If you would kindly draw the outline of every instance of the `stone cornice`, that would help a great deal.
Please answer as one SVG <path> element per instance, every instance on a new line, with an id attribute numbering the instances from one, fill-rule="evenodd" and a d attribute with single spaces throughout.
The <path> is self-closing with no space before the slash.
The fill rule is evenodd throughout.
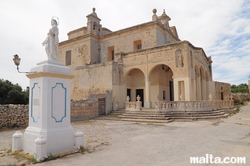
<path id="1" fill-rule="evenodd" d="M 92 37 L 97 39 L 98 41 L 99 39 L 99 37 L 93 34 L 85 34 L 87 35 L 80 36 L 75 38 L 60 42 L 59 45 L 59 46 L 70 43 L 74 41 L 75 41 L 88 38 L 89 36 L 89 38 Z"/>
<path id="2" fill-rule="evenodd" d="M 146 26 L 157 25 L 160 27 L 161 27 L 162 30 L 167 31 L 169 35 L 170 35 L 175 39 L 178 41 L 180 41 L 180 39 L 174 36 L 172 32 L 170 30 L 166 30 L 162 24 L 161 24 L 157 21 L 151 21 L 149 22 L 148 22 L 137 25 L 123 29 L 116 31 L 112 32 L 101 37 L 101 38 L 105 38 L 106 37 L 115 35 L 126 32 L 133 30 L 139 29 Z"/>
<path id="3" fill-rule="evenodd" d="M 31 79 L 33 78 L 46 77 L 60 78 L 71 79 L 75 76 L 71 75 L 65 74 L 56 73 L 46 72 L 36 72 L 38 73 L 27 74 L 26 76 Z"/>
<path id="4" fill-rule="evenodd" d="M 147 22 L 142 24 L 137 25 L 127 28 L 112 32 L 112 30 L 109 34 L 98 36 L 97 36 L 93 34 L 88 34 L 71 39 L 64 41 L 60 42 L 59 45 L 65 44 L 70 42 L 73 41 L 79 40 L 87 37 L 93 37 L 101 39 L 103 39 L 107 37 L 113 36 L 130 31 L 139 29 L 147 26 L 151 26 L 156 25 L 162 29 L 164 31 L 168 32 L 169 35 L 175 39 L 175 40 L 180 41 L 180 39 L 173 35 L 173 34 L 170 30 L 166 30 L 158 21 L 149 21 L 151 22 Z M 69 32 L 68 34 L 72 33 L 85 28 L 86 27 L 82 27 L 82 28 L 77 29 Z M 106 28 L 106 29 L 110 31 L 110 30 Z"/>

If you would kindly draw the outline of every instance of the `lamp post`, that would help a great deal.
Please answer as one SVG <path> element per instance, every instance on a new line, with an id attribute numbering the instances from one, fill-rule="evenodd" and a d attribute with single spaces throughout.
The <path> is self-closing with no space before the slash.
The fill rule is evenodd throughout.
<path id="1" fill-rule="evenodd" d="M 26 73 L 28 74 L 33 73 L 37 73 L 35 72 L 21 72 L 19 71 L 19 67 L 21 59 L 22 58 L 18 58 L 20 57 L 16 54 L 15 54 L 13 59 L 14 63 L 17 67 L 17 71 L 20 73 Z"/>

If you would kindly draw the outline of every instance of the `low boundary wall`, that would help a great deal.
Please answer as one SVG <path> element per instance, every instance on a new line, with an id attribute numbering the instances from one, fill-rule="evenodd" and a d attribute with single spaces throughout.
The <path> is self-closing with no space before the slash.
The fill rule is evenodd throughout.
<path id="1" fill-rule="evenodd" d="M 6 105 L 0 105 L 0 128 L 5 127 L 24 127 L 28 126 L 28 119 L 29 109 L 29 105 L 15 105 L 10 104 Z"/>

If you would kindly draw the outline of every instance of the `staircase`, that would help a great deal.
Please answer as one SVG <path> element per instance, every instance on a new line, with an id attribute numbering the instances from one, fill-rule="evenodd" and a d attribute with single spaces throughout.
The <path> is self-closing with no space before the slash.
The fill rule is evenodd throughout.
<path id="1" fill-rule="evenodd" d="M 173 111 L 165 113 L 166 117 L 167 117 L 175 121 L 190 121 L 199 120 L 216 119 L 229 117 L 227 116 L 230 115 L 222 111 L 217 110 L 215 111 L 185 111 L 187 112 L 179 111 Z"/>
<path id="2" fill-rule="evenodd" d="M 228 114 L 222 111 L 185 111 L 187 112 L 181 111 L 172 111 L 161 113 L 157 111 L 150 109 L 144 109 L 140 111 L 133 111 L 121 110 L 113 112 L 112 112 L 107 116 L 103 117 L 99 117 L 102 119 L 113 120 L 127 121 L 134 122 L 155 123 L 167 123 L 175 121 L 188 121 L 201 120 L 212 119 L 225 118 L 229 115 Z"/>
<path id="3" fill-rule="evenodd" d="M 166 115 L 162 114 L 159 113 L 153 110 L 147 110 L 143 109 L 142 111 L 134 111 L 120 110 L 113 112 L 111 112 L 108 116 L 104 116 L 98 117 L 98 119 L 107 120 L 114 120 L 125 121 L 136 122 L 153 123 L 168 123 L 173 121 L 166 117 Z"/>

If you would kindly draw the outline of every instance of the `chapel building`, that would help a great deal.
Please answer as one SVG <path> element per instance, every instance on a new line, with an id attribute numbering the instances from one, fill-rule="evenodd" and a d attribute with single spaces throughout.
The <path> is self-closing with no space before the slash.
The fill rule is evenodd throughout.
<path id="1" fill-rule="evenodd" d="M 128 95 L 130 101 L 135 101 L 138 94 L 141 98 L 143 108 L 153 108 L 157 99 L 164 101 L 181 101 L 208 100 L 210 92 L 218 100 L 223 100 L 230 95 L 230 84 L 224 83 L 214 82 L 212 76 L 212 58 L 208 57 L 202 48 L 193 46 L 189 41 L 181 40 L 178 35 L 176 27 L 169 24 L 171 18 L 164 12 L 159 16 L 157 16 L 157 10 L 153 9 L 153 15 L 151 21 L 130 27 L 116 31 L 112 31 L 106 28 L 101 26 L 101 20 L 97 15 L 93 7 L 93 12 L 87 16 L 87 25 L 78 29 L 73 30 L 68 33 L 68 40 L 61 42 L 59 45 L 58 59 L 70 68 L 74 77 L 71 82 L 71 100 L 75 101 L 82 100 L 87 100 L 90 98 L 104 98 L 106 113 L 112 111 L 112 102 L 115 98 L 119 103 L 119 108 L 125 108 L 125 102 Z"/>

